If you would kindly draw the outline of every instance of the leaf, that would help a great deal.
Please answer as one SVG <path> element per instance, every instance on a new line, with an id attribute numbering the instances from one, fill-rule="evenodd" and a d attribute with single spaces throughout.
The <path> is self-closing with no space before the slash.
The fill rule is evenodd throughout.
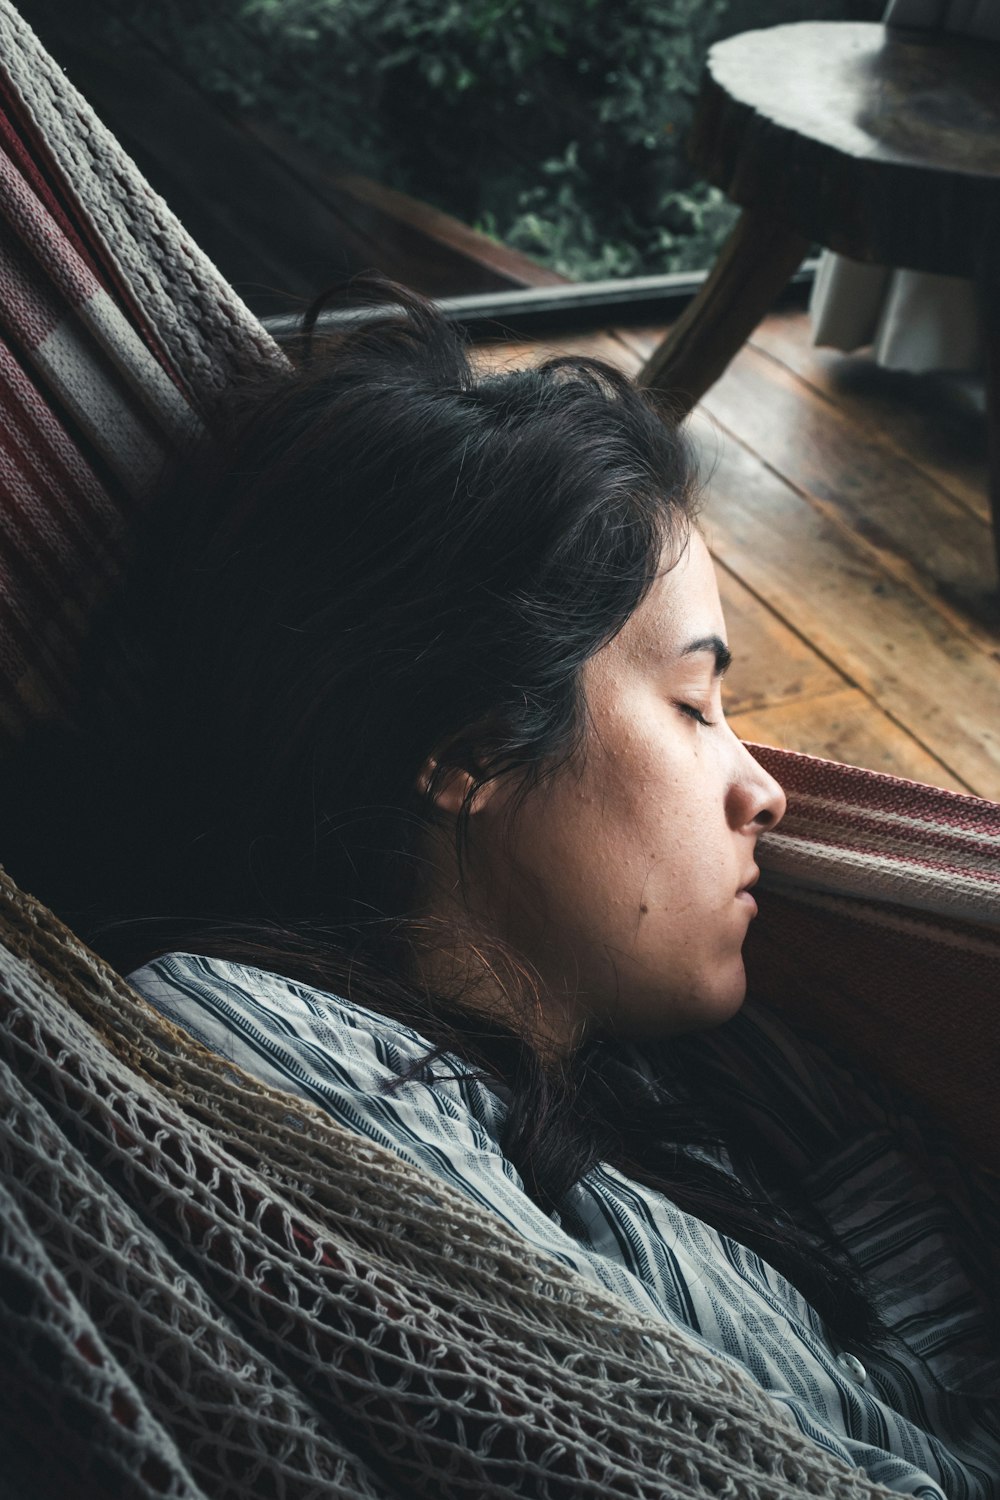
<path id="1" fill-rule="evenodd" d="M 617 275 L 709 264 L 734 212 L 715 190 L 695 180 L 684 151 L 705 54 L 712 41 L 732 30 L 838 12 L 833 0 L 703 0 L 211 0 L 131 0 L 129 21 L 208 91 L 261 120 L 279 122 L 343 169 L 361 170 L 476 224 L 570 276 Z M 96 0 L 75 0 L 95 13 L 95 25 L 109 25 Z"/>

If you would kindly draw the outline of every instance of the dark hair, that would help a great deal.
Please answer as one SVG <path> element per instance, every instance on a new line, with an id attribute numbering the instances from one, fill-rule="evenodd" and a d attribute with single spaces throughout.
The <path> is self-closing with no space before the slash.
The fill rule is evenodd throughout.
<path id="1" fill-rule="evenodd" d="M 50 831 L 65 877 L 40 889 L 123 973 L 168 948 L 223 955 L 314 982 L 415 1025 L 436 1050 L 457 1052 L 512 1090 L 505 1146 L 535 1200 L 550 1210 L 595 1162 L 607 1160 L 763 1254 L 856 1342 L 873 1333 L 869 1306 L 842 1259 L 746 1188 L 682 1148 L 718 1140 L 726 1128 L 692 1103 L 681 1078 L 648 1085 L 600 1037 L 559 1065 L 544 1064 L 518 1026 L 463 1010 L 461 995 L 429 996 L 408 975 L 415 859 L 436 788 L 418 789 L 419 772 L 433 754 L 439 777 L 460 766 L 477 786 L 504 775 L 526 789 L 567 761 L 584 732 L 580 669 L 630 618 L 664 565 L 685 546 L 697 486 L 687 436 L 617 371 L 592 359 L 553 358 L 535 368 L 477 372 L 456 333 L 421 300 L 397 288 L 375 288 L 378 314 L 302 344 L 290 369 L 237 391 L 224 430 L 164 492 L 124 591 L 98 634 L 72 754 L 61 748 L 63 802 L 49 798 Z M 532 988 L 515 955 L 498 957 L 519 1003 Z"/>
<path id="2" fill-rule="evenodd" d="M 620 373 L 590 361 L 553 359 L 539 368 L 476 377 L 454 332 L 417 299 L 406 298 L 405 311 L 357 326 L 312 348 L 298 371 L 237 412 L 211 467 L 167 521 L 173 557 L 166 566 L 161 536 L 140 590 L 142 612 L 155 622 L 158 736 L 168 735 L 170 765 L 182 768 L 183 803 L 170 809 L 171 828 L 186 821 L 193 858 L 177 886 L 185 899 L 251 916 L 319 920 L 358 931 L 407 910 L 408 856 L 433 799 L 417 792 L 418 773 L 433 751 L 440 776 L 460 765 L 481 781 L 518 772 L 532 780 L 570 752 L 581 730 L 578 669 L 634 612 L 660 567 L 663 544 L 681 548 L 690 485 L 683 437 L 660 421 Z"/>

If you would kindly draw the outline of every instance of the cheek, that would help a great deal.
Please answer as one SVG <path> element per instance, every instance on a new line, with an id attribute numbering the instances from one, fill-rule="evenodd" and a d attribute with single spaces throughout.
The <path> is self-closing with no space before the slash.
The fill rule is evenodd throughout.
<path id="1" fill-rule="evenodd" d="M 632 878 L 636 854 L 620 836 L 621 808 L 612 788 L 589 768 L 583 775 L 565 774 L 541 785 L 522 802 L 506 826 L 495 829 L 484 851 L 488 864 L 483 873 L 494 895 L 505 892 L 501 919 L 517 942 L 574 943 L 599 920 L 602 931 Z"/>
<path id="2" fill-rule="evenodd" d="M 722 1023 L 742 1004 L 745 982 L 740 952 L 747 924 L 733 903 L 733 877 L 720 798 L 703 795 L 705 765 L 689 753 L 687 769 L 673 765 L 668 774 L 654 756 L 630 759 L 630 775 L 623 777 L 614 756 L 592 757 L 584 776 L 551 782 L 521 804 L 504 851 L 503 898 L 493 909 L 504 937 L 533 963 L 552 992 L 573 993 L 591 1021 L 634 1035 L 673 1033 Z"/>
<path id="3" fill-rule="evenodd" d="M 595 929 L 622 942 L 624 925 L 633 931 L 654 905 L 682 905 L 686 897 L 692 863 L 692 847 L 704 818 L 686 797 L 679 776 L 665 774 L 652 755 L 631 754 L 591 757 L 581 778 L 550 787 L 550 796 L 533 807 L 526 803 L 515 851 L 517 864 L 545 887 L 550 912 L 575 928 Z"/>

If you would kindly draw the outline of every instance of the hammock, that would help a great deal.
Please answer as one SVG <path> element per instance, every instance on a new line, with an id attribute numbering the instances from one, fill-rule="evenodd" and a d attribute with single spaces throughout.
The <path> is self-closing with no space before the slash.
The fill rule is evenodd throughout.
<path id="1" fill-rule="evenodd" d="M 316 1107 L 263 1087 L 170 1026 L 40 905 L 0 872 L 0 1386 L 4 1407 L 0 1467 L 9 1495 L 82 1497 L 459 1496 L 617 1497 L 870 1500 L 890 1493 L 823 1453 L 756 1385 L 674 1328 L 648 1320 L 531 1248 L 476 1205 L 336 1125 Z M 75 665 L 90 609 L 123 564 L 137 516 L 164 454 L 212 412 L 237 371 L 283 358 L 45 53 L 7 0 L 0 0 L 0 732 L 9 744 L 33 721 L 71 706 Z M 789 790 L 789 815 L 760 849 L 769 893 L 747 958 L 754 990 L 800 1025 L 850 1048 L 938 1115 L 986 1168 L 1000 1169 L 1000 1105 L 991 1075 L 1000 1052 L 1000 806 L 801 756 L 753 747 Z"/>

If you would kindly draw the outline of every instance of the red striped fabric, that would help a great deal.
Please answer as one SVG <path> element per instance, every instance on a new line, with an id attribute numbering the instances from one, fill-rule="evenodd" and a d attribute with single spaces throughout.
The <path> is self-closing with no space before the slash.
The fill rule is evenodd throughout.
<path id="1" fill-rule="evenodd" d="M 122 568 L 139 511 L 154 485 L 166 454 L 210 418 L 215 403 L 239 368 L 281 360 L 281 354 L 54 63 L 7 0 L 0 0 L 0 753 L 34 718 L 58 713 L 72 701 L 74 667 L 93 607 Z"/>
<path id="2" fill-rule="evenodd" d="M 16 735 L 30 715 L 56 711 L 69 701 L 71 674 L 88 612 L 122 560 L 125 538 L 134 507 L 126 470 L 108 453 L 109 433 L 88 422 L 96 404 L 88 373 L 95 357 L 76 314 L 100 289 L 91 272 L 8 155 L 0 153 L 0 335 L 0 474 L 4 499 L 0 529 L 0 727 Z M 38 239 L 45 233 L 57 253 L 38 259 Z M 150 472 L 159 457 L 152 432 L 146 439 Z"/>
<path id="3" fill-rule="evenodd" d="M 1000 1046 L 1000 805 L 871 771 L 754 744 L 752 753 L 781 781 L 788 795 L 788 811 L 780 828 L 759 842 L 762 900 L 745 951 L 750 989 L 811 1037 L 839 1048 L 909 1093 L 953 1129 L 977 1158 L 1000 1171 L 1000 1091 L 996 1083 Z"/>

